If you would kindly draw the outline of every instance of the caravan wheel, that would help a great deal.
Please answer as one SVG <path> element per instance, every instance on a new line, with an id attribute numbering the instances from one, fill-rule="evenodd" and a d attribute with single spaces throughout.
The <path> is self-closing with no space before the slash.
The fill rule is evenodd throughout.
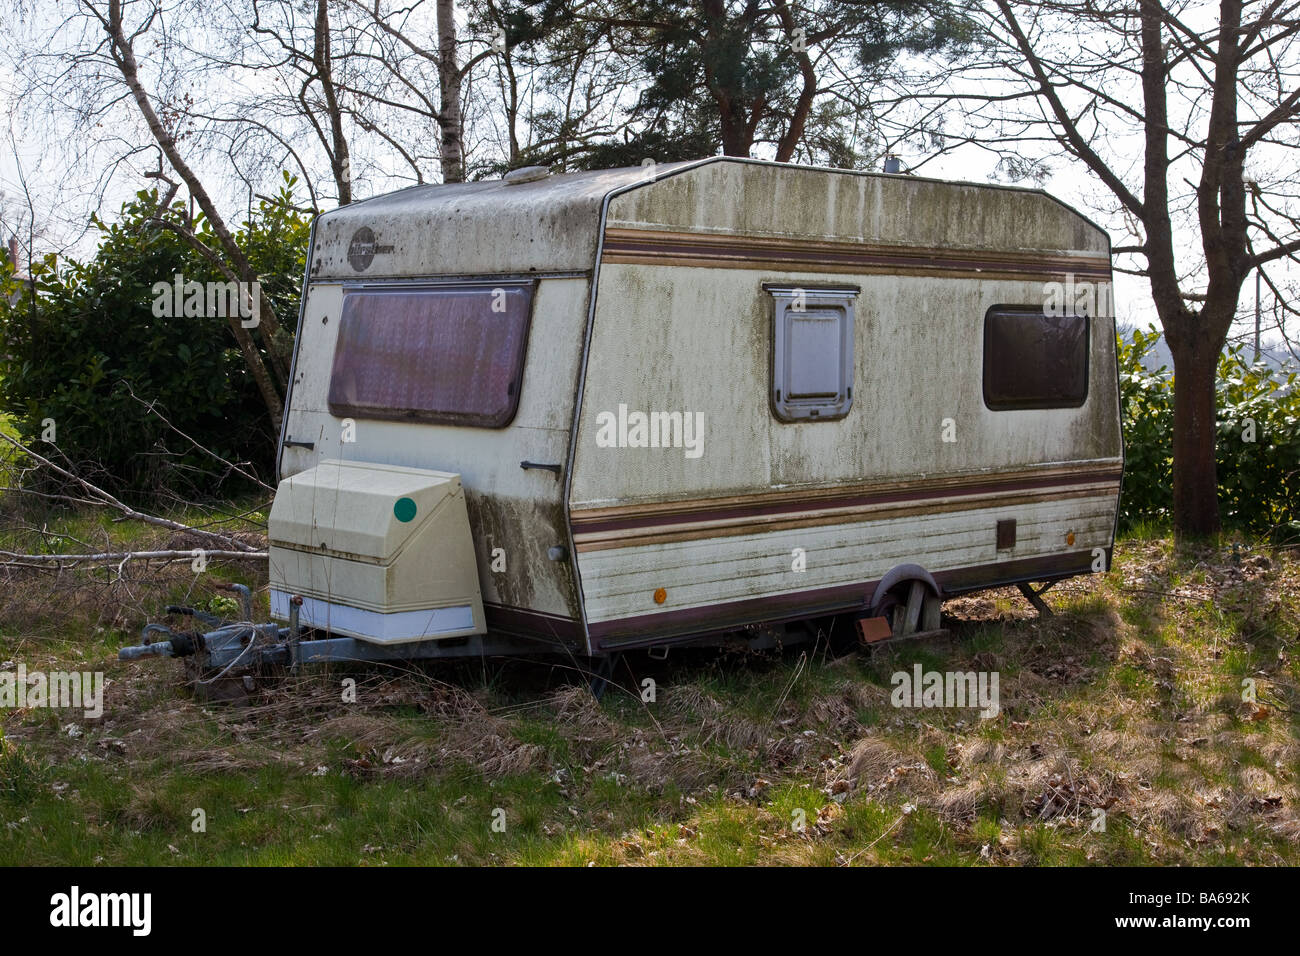
<path id="1" fill-rule="evenodd" d="M 888 618 L 893 638 L 932 634 L 941 630 L 942 600 L 930 587 L 926 581 L 919 579 L 909 579 L 897 583 L 878 601 L 876 614 Z"/>

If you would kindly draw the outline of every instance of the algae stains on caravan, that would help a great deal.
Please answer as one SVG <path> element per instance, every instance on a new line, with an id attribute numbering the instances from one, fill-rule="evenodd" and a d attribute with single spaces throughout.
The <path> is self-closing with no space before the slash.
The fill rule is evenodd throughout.
<path id="1" fill-rule="evenodd" d="M 485 598 L 497 603 L 519 607 L 529 607 L 534 597 L 532 574 L 533 563 L 528 560 L 530 548 L 524 538 L 525 517 L 515 501 L 502 495 L 489 495 L 467 490 L 467 509 L 476 544 L 481 582 Z"/>
<path id="2" fill-rule="evenodd" d="M 485 601 L 514 608 L 535 609 L 558 615 L 579 616 L 578 601 L 571 561 L 555 562 L 546 559 L 551 547 L 567 547 L 566 519 L 560 500 L 520 500 L 496 494 L 484 494 L 467 490 L 467 506 L 471 527 L 474 532 L 480 575 Z M 559 574 L 554 569 L 558 563 L 563 569 Z"/>

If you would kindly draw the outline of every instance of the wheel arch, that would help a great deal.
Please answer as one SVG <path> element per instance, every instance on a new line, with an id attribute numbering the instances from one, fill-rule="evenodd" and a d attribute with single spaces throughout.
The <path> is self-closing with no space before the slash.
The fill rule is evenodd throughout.
<path id="1" fill-rule="evenodd" d="M 922 581 L 928 588 L 934 597 L 942 599 L 944 591 L 933 576 L 921 565 L 913 563 L 905 563 L 893 567 L 882 577 L 873 592 L 868 608 L 873 614 L 878 611 L 886 595 L 901 583 L 914 580 Z"/>

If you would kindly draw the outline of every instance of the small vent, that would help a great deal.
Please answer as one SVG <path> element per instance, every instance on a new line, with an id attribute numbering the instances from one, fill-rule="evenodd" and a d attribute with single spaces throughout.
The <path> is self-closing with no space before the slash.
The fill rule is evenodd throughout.
<path id="1" fill-rule="evenodd" d="M 551 174 L 548 166 L 527 166 L 507 172 L 502 178 L 503 183 L 507 185 L 516 185 L 539 181 L 546 178 Z"/>
<path id="2" fill-rule="evenodd" d="M 999 551 L 1012 549 L 1016 546 L 1017 528 L 1016 519 L 998 520 L 996 527 L 996 546 Z"/>

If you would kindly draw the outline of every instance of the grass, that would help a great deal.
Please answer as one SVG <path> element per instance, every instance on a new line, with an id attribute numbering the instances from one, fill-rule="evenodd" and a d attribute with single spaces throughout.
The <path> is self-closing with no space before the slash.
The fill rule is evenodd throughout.
<path id="1" fill-rule="evenodd" d="M 0 412 L 0 434 L 13 439 L 19 439 L 18 430 L 11 415 Z M 0 464 L 6 463 L 16 452 L 13 446 L 8 442 L 0 440 Z"/>
<path id="2" fill-rule="evenodd" d="M 1296 718 L 1300 687 L 1300 561 L 1246 544 L 1234 562 L 1230 544 L 1182 551 L 1148 532 L 1120 544 L 1112 573 L 1063 583 L 1047 594 L 1058 614 L 1040 622 L 1013 590 L 956 599 L 944 606 L 949 638 L 834 659 L 822 644 L 775 653 L 674 652 L 666 663 L 631 657 L 600 704 L 575 680 L 570 662 L 480 662 L 415 669 L 318 671 L 263 688 L 243 707 L 201 702 L 189 694 L 180 662 L 118 663 L 114 650 L 167 601 L 220 599 L 214 583 L 249 573 L 214 565 L 202 576 L 182 565 L 163 572 L 37 574 L 0 583 L 0 668 L 103 670 L 108 680 L 103 718 L 46 708 L 0 713 L 0 864 L 692 865 L 1181 865 L 1300 864 L 1300 744 Z M 916 664 L 936 671 L 997 671 L 1001 713 L 985 721 L 973 710 L 894 708 L 892 675 Z M 123 527 L 81 516 L 65 527 L 76 537 L 119 536 Z M 344 703 L 341 687 L 348 676 L 358 681 L 356 703 Z M 639 694 L 646 677 L 654 681 L 653 702 Z"/>

